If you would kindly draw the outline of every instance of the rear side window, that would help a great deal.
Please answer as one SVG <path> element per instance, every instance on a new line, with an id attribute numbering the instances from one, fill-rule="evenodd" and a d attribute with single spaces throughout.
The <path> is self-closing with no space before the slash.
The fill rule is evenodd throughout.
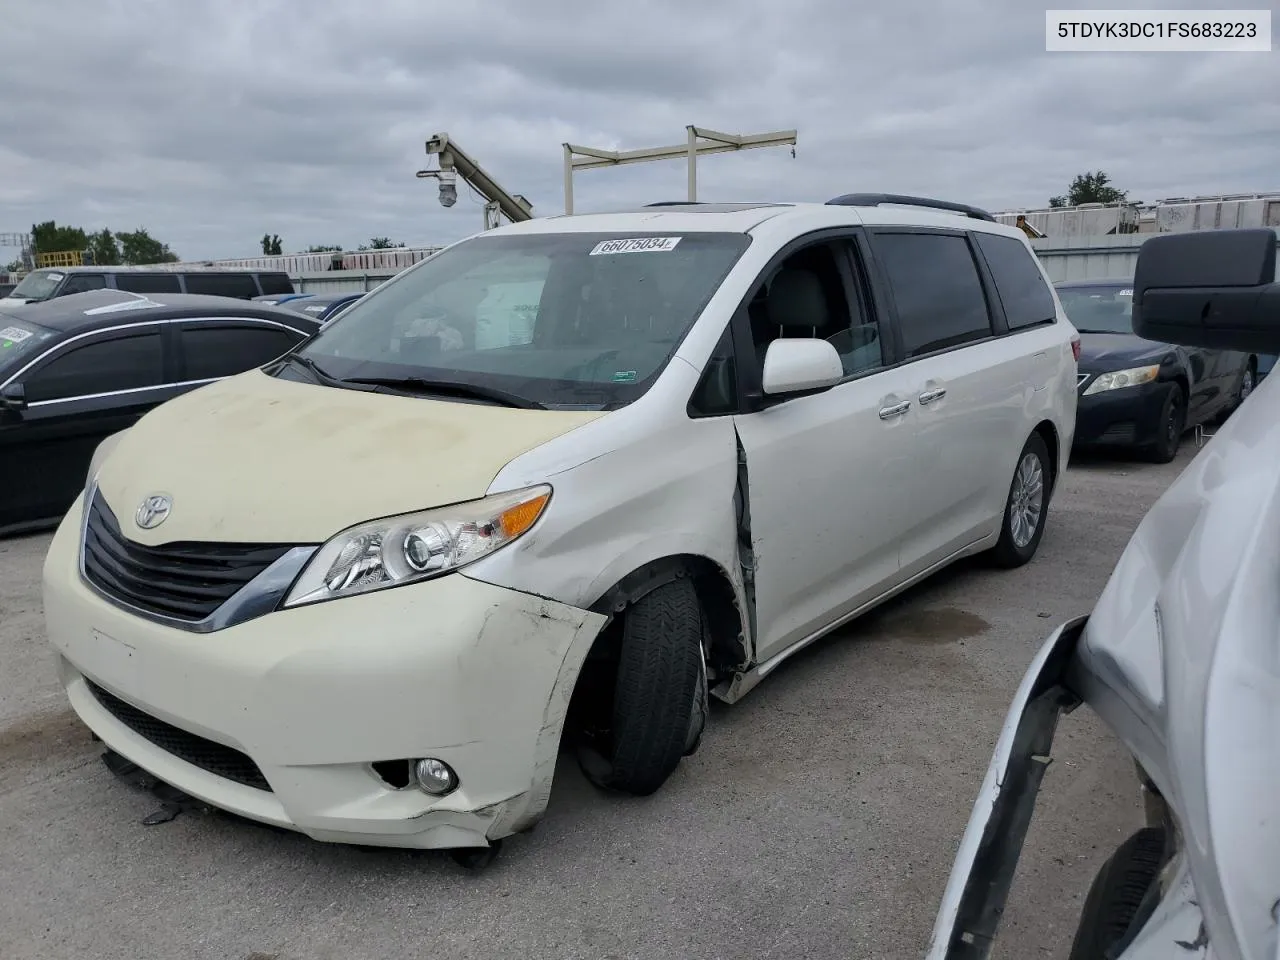
<path id="1" fill-rule="evenodd" d="M 204 324 L 181 327 L 179 335 L 182 355 L 185 362 L 185 380 L 215 379 L 234 375 L 263 365 L 287 352 L 303 339 L 302 335 L 282 328 L 239 324 Z"/>
<path id="2" fill-rule="evenodd" d="M 176 273 L 138 273 L 129 272 L 115 274 L 116 289 L 130 292 L 141 293 L 177 293 L 181 292 L 179 277 Z"/>
<path id="3" fill-rule="evenodd" d="M 162 340 L 159 332 L 127 334 L 74 347 L 57 355 L 39 367 L 23 380 L 28 402 L 34 402 L 71 398 L 161 385 L 164 381 Z"/>
<path id="4" fill-rule="evenodd" d="M 909 358 L 989 336 L 992 332 L 988 307 L 979 274 L 966 237 L 950 234 L 906 233 L 876 233 L 873 241 L 876 253 L 885 270 L 896 306 L 904 350 Z"/>
<path id="5" fill-rule="evenodd" d="M 1017 329 L 1053 321 L 1057 315 L 1052 296 L 1033 255 L 1022 242 L 1015 238 L 979 232 L 975 234 L 978 246 L 991 272 L 1010 330 Z"/>
<path id="6" fill-rule="evenodd" d="M 262 295 L 272 295 L 291 294 L 295 292 L 291 281 L 286 273 L 280 272 L 258 274 L 258 280 Z"/>
<path id="7" fill-rule="evenodd" d="M 198 294 L 250 299 L 259 294 L 253 275 L 242 273 L 208 273 L 189 273 L 185 275 L 186 292 L 190 294 Z"/>
<path id="8" fill-rule="evenodd" d="M 101 274 L 91 274 L 77 273 L 69 276 L 59 295 L 68 295 L 106 288 L 106 277 Z"/>

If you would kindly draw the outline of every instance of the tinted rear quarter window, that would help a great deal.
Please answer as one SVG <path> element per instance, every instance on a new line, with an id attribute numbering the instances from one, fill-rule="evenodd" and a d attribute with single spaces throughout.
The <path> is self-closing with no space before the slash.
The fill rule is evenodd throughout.
<path id="1" fill-rule="evenodd" d="M 164 381 L 162 340 L 158 331 L 123 334 L 111 338 L 76 346 L 58 354 L 23 377 L 28 402 L 70 398 L 161 385 Z"/>
<path id="2" fill-rule="evenodd" d="M 1052 321 L 1056 318 L 1056 309 L 1052 295 L 1033 255 L 1019 239 L 994 234 L 976 233 L 977 243 L 990 270 L 1005 314 L 1008 327 L 1013 330 Z"/>
<path id="3" fill-rule="evenodd" d="M 889 232 L 874 234 L 875 252 L 886 273 L 896 307 L 903 345 L 907 356 L 915 356 L 986 337 L 992 333 L 987 302 L 970 246 L 963 235 Z"/>
<path id="4" fill-rule="evenodd" d="M 181 289 L 179 278 L 176 273 L 144 273 L 122 272 L 115 275 L 116 288 L 123 291 L 139 293 L 180 293 Z"/>
<path id="5" fill-rule="evenodd" d="M 263 295 L 272 295 L 291 294 L 295 292 L 291 281 L 286 273 L 280 272 L 258 273 L 258 281 Z"/>
<path id="6" fill-rule="evenodd" d="M 181 327 L 179 333 L 182 354 L 185 362 L 185 379 L 194 380 L 220 378 L 234 375 L 265 364 L 287 352 L 303 339 L 301 335 L 281 328 L 264 325 L 259 326 L 240 324 L 201 324 Z"/>
<path id="7" fill-rule="evenodd" d="M 221 273 L 209 272 L 203 273 L 185 273 L 186 292 L 190 294 L 199 294 L 249 299 L 260 294 L 252 274 L 227 272 Z"/>

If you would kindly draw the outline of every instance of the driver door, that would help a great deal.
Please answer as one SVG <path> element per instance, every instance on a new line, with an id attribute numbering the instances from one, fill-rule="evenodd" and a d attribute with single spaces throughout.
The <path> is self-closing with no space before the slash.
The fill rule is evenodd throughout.
<path id="1" fill-rule="evenodd" d="M 9 498 L 0 507 L 0 526 L 61 517 L 85 486 L 87 469 L 97 445 L 109 435 L 132 426 L 145 412 L 172 396 L 176 389 L 166 385 L 163 328 L 155 323 L 90 335 L 55 350 L 21 377 L 28 404 L 22 411 L 6 411 L 0 422 L 0 486 Z"/>
<path id="2" fill-rule="evenodd" d="M 757 660 L 767 661 L 894 587 L 900 576 L 899 540 L 908 508 L 917 414 L 911 401 L 912 372 L 891 366 L 889 335 L 869 296 L 857 234 L 843 231 L 785 250 L 757 282 L 759 292 L 748 312 L 740 311 L 734 322 L 752 329 L 738 340 L 750 340 L 747 368 L 757 387 L 766 345 L 780 336 L 819 336 L 833 343 L 842 356 L 846 379 L 820 393 L 764 400 L 763 408 L 734 417 L 745 466 L 755 596 Z M 795 329 L 773 321 L 785 319 L 791 305 L 768 297 L 769 282 L 781 268 L 805 269 L 820 278 L 827 303 L 827 322 L 822 330 Z"/>

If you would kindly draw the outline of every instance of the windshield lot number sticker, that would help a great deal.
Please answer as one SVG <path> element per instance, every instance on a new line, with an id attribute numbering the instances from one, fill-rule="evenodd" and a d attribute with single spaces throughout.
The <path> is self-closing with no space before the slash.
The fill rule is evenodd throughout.
<path id="1" fill-rule="evenodd" d="M 17 327 L 10 326 L 0 330 L 0 341 L 5 341 L 17 343 L 22 341 L 32 336 L 31 332 Z"/>
<path id="2" fill-rule="evenodd" d="M 603 241 L 596 245 L 590 252 L 590 256 L 643 252 L 667 252 L 675 249 L 681 238 L 677 237 L 647 237 L 645 238 L 619 239 Z"/>

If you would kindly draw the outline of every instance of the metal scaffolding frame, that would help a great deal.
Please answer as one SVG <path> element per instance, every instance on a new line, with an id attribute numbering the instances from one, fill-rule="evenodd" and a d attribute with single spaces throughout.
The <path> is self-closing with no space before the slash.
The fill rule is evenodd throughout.
<path id="1" fill-rule="evenodd" d="M 793 158 L 797 141 L 797 130 L 791 130 L 745 135 L 728 134 L 691 125 L 687 125 L 687 143 L 669 146 L 622 151 L 611 151 L 563 143 L 565 215 L 573 214 L 573 171 L 657 160 L 687 158 L 688 168 L 688 202 L 697 202 L 697 183 L 696 176 L 698 156 L 756 148 L 791 145 Z"/>

